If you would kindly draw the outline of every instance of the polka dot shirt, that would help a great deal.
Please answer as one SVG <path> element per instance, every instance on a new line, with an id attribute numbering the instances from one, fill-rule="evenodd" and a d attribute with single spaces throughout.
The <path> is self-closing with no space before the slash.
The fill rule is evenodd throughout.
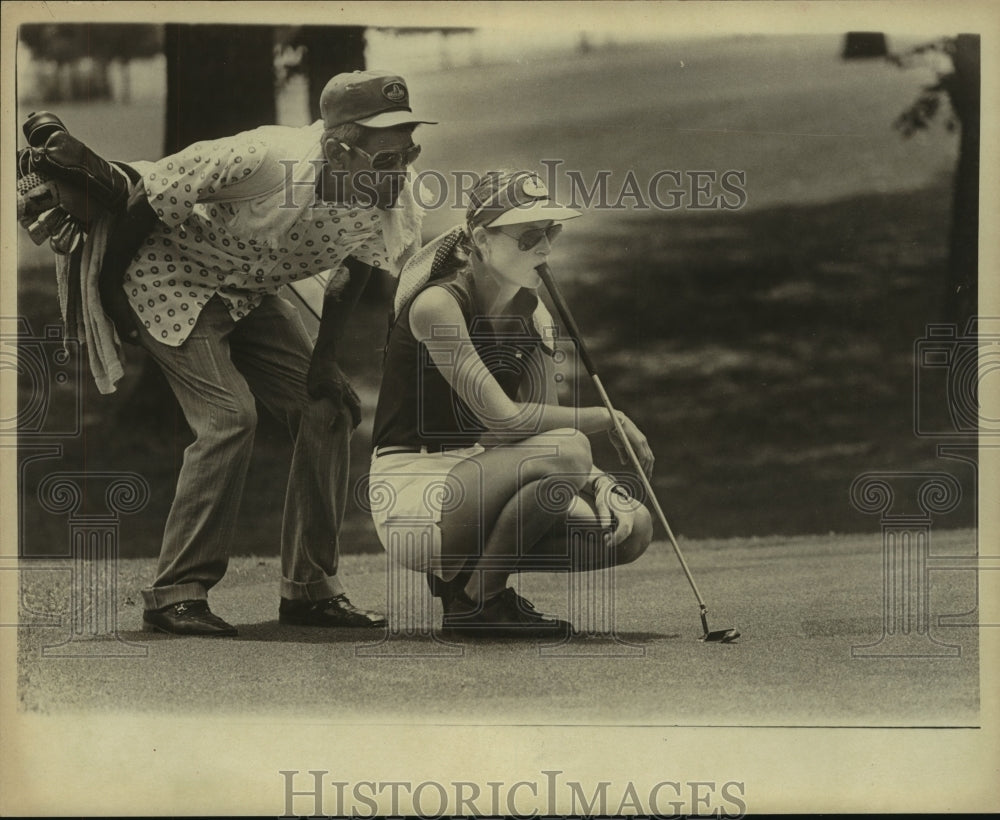
<path id="1" fill-rule="evenodd" d="M 207 301 L 218 293 L 237 322 L 261 303 L 263 295 L 276 293 L 283 285 L 332 269 L 335 280 L 343 282 L 345 256 L 352 256 L 366 263 L 389 271 L 379 210 L 317 202 L 289 213 L 284 189 L 250 200 L 226 202 L 224 189 L 248 178 L 267 160 L 267 145 L 257 137 L 240 136 L 198 143 L 158 162 L 143 177 L 149 202 L 161 220 L 131 262 L 122 284 L 133 308 L 153 338 L 171 346 L 180 346 L 189 335 Z"/>

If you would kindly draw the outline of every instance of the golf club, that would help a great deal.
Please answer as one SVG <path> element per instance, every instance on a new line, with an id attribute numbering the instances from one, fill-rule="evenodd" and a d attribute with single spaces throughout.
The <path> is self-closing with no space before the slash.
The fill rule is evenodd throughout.
<path id="1" fill-rule="evenodd" d="M 701 641 L 728 643 L 737 639 L 740 635 L 739 631 L 731 627 L 713 631 L 709 630 L 706 605 L 683 556 L 661 506 L 632 446 L 624 432 L 617 414 L 605 390 L 583 341 L 578 327 L 551 273 L 549 266 L 544 263 L 535 268 L 547 289 L 562 320 L 575 343 L 580 357 L 598 392 L 602 402 L 612 416 L 618 438 L 622 442 L 655 511 L 668 536 L 673 549 L 700 606 L 700 618 L 704 632 Z"/>

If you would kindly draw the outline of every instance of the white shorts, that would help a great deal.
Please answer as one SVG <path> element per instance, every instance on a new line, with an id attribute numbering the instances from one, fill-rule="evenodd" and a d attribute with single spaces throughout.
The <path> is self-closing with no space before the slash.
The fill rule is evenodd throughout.
<path id="1" fill-rule="evenodd" d="M 456 465 L 469 458 L 485 452 L 485 447 L 477 445 L 443 452 L 394 453 L 378 457 L 372 456 L 368 492 L 373 521 L 381 543 L 393 560 L 418 572 L 440 571 L 441 541 L 440 521 L 443 507 L 452 499 L 452 492 L 443 481 Z"/>

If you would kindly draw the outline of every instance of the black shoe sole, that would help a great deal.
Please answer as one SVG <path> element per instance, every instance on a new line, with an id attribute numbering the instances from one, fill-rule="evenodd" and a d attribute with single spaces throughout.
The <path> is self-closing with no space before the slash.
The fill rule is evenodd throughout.
<path id="1" fill-rule="evenodd" d="M 560 623 L 550 626 L 499 626 L 487 624 L 465 625 L 461 626 L 449 625 L 442 625 L 441 632 L 442 637 L 458 639 L 478 639 L 485 640 L 500 639 L 523 640 L 539 639 L 554 640 L 567 640 L 573 631 L 571 625 L 567 623 Z"/>
<path id="2" fill-rule="evenodd" d="M 366 623 L 322 623 L 309 618 L 299 618 L 292 616 L 279 614 L 279 624 L 286 626 L 293 626 L 330 629 L 383 629 L 387 627 L 387 621 L 369 621 Z"/>
<path id="3" fill-rule="evenodd" d="M 142 625 L 142 631 L 156 633 L 165 634 L 177 637 L 237 637 L 238 633 L 235 628 L 230 631 L 190 632 L 180 632 L 172 631 L 160 626 L 143 620 Z"/>

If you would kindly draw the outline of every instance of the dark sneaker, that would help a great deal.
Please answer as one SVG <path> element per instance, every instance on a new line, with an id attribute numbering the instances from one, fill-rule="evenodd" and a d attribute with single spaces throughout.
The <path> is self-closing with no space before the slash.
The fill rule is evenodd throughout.
<path id="1" fill-rule="evenodd" d="M 463 594 L 453 597 L 446 606 L 443 621 L 443 630 L 446 635 L 461 637 L 492 638 L 534 638 L 563 639 L 569 636 L 572 626 L 564 621 L 546 616 L 538 612 L 533 605 L 509 587 L 478 605 Z"/>
<path id="2" fill-rule="evenodd" d="M 349 600 L 345 593 L 337 596 L 317 602 L 303 601 L 282 598 L 279 607 L 279 623 L 290 625 L 336 628 L 384 628 L 387 624 L 385 616 L 377 612 L 358 609 Z"/>
<path id="3" fill-rule="evenodd" d="M 142 628 L 146 631 L 156 631 L 174 635 L 201 636 L 237 636 L 237 629 L 211 612 L 207 600 L 199 599 L 181 602 L 158 609 L 144 611 Z"/>

